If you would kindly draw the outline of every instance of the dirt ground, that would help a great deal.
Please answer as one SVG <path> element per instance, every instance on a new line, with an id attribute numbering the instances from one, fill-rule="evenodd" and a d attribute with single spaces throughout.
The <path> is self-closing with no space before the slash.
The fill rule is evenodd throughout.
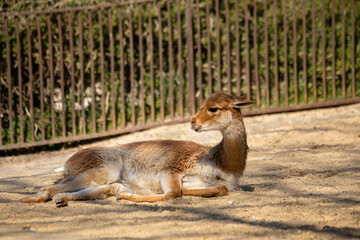
<path id="1" fill-rule="evenodd" d="M 231 193 L 227 196 L 215 198 L 186 197 L 158 203 L 145 203 L 137 204 L 125 201 L 116 201 L 115 197 L 104 200 L 71 202 L 67 208 L 56 208 L 52 201 L 41 204 L 28 204 L 18 203 L 19 199 L 33 194 L 41 187 L 50 184 L 61 176 L 61 168 L 69 156 L 88 145 L 62 151 L 6 157 L 0 159 L 0 239 L 244 239 L 327 239 L 360 238 L 360 103 L 343 107 L 252 117 L 245 118 L 250 149 L 247 167 L 241 180 L 243 190 Z M 91 146 L 109 146 L 122 143 L 147 139 L 186 139 L 213 145 L 222 139 L 218 132 L 197 133 L 190 130 L 189 124 L 178 124 L 135 133 L 92 144 Z"/>

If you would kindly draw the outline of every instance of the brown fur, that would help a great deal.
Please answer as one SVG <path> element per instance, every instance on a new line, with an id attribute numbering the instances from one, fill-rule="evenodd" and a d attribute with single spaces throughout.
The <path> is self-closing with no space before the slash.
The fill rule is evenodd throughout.
<path id="1" fill-rule="evenodd" d="M 71 156 L 65 164 L 64 173 L 64 178 L 69 179 L 70 179 L 82 173 L 94 168 L 101 168 L 103 164 L 103 160 L 100 154 L 98 154 L 98 148 L 91 148 L 87 149 L 83 149 Z M 60 178 L 56 183 L 61 180 Z"/>
<path id="2" fill-rule="evenodd" d="M 236 188 L 238 179 L 242 174 L 245 168 L 248 148 L 246 140 L 246 132 L 241 113 L 240 108 L 254 103 L 239 97 L 232 97 L 224 93 L 220 92 L 209 97 L 200 110 L 191 120 L 192 128 L 197 131 L 219 130 L 223 136 L 223 140 L 212 148 L 189 141 L 160 140 L 137 142 L 110 148 L 92 148 L 82 150 L 72 156 L 65 164 L 64 177 L 51 186 L 41 189 L 35 197 L 25 198 L 21 202 L 42 202 L 52 198 L 56 203 L 58 207 L 66 206 L 68 201 L 72 201 L 80 199 L 102 199 L 117 195 L 119 199 L 128 200 L 136 202 L 151 202 L 162 201 L 186 195 L 208 197 L 225 195 L 228 191 Z"/>
<path id="3" fill-rule="evenodd" d="M 141 157 L 143 161 L 139 161 L 133 162 L 136 164 L 135 168 L 148 168 L 160 170 L 161 169 L 167 169 L 171 172 L 175 172 L 182 173 L 186 172 L 195 165 L 197 161 L 203 157 L 208 152 L 209 148 L 199 144 L 193 142 L 187 141 L 165 140 L 154 140 L 152 141 L 137 142 L 124 145 L 123 144 L 123 148 L 130 152 L 134 154 L 133 158 L 137 158 Z M 161 151 L 161 149 L 166 150 L 165 154 L 169 156 L 169 161 L 159 162 L 161 161 L 155 162 L 153 161 L 152 157 L 155 152 Z"/>

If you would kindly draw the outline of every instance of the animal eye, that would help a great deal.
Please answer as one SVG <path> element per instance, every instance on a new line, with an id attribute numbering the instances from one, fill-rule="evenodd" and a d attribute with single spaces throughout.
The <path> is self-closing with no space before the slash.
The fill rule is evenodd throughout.
<path id="1" fill-rule="evenodd" d="M 214 113 L 218 111 L 218 108 L 210 108 L 207 110 L 211 112 Z"/>

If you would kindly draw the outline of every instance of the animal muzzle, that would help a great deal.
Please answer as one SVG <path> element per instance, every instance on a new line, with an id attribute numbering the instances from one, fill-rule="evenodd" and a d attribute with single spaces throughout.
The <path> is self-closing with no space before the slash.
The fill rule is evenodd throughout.
<path id="1" fill-rule="evenodd" d="M 190 122 L 191 122 L 191 129 L 197 132 L 201 131 L 202 126 L 198 124 L 197 123 L 196 119 L 197 118 L 193 117 Z"/>

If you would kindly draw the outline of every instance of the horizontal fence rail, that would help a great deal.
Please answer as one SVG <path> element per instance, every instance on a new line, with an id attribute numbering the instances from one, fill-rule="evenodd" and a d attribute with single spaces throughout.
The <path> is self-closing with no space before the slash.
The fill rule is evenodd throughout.
<path id="1" fill-rule="evenodd" d="M 320 1 L 292 0 L 266 0 L 262 1 L 216 0 L 174 0 L 164 1 L 139 0 L 100 5 L 29 12 L 0 12 L 0 72 L 0 150 L 12 149 L 62 143 L 115 135 L 173 123 L 188 121 L 209 94 L 221 90 L 236 95 L 242 95 L 257 102 L 252 108 L 244 110 L 244 115 L 252 115 L 339 105 L 360 102 L 360 64 L 359 60 L 360 16 L 360 2 L 353 0 L 324 0 Z"/>

